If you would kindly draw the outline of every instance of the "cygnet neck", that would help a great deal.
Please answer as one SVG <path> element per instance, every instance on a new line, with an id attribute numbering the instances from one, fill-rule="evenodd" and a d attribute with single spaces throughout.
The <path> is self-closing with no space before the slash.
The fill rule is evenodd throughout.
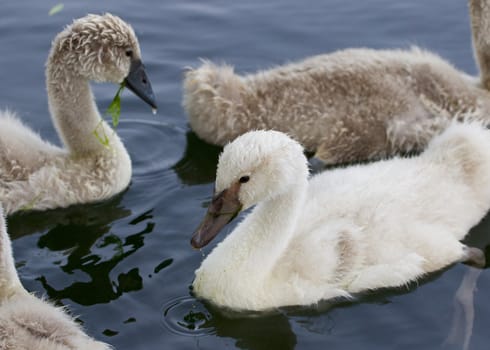
<path id="1" fill-rule="evenodd" d="M 63 56 L 52 53 L 48 59 L 46 71 L 46 79 L 49 107 L 53 122 L 62 141 L 70 153 L 75 156 L 84 156 L 90 154 L 108 151 L 118 140 L 114 132 L 106 122 L 102 121 L 95 102 L 88 79 L 81 76 L 67 62 L 74 62 L 63 60 Z M 103 139 L 107 138 L 108 143 L 103 143 L 94 135 L 94 131 Z"/>
<path id="2" fill-rule="evenodd" d="M 287 191 L 259 204 L 237 229 L 233 234 L 235 243 L 243 247 L 249 247 L 245 250 L 241 249 L 235 249 L 229 251 L 244 253 L 241 257 L 244 268 L 248 269 L 248 264 L 252 270 L 256 270 L 256 263 L 260 260 L 260 272 L 255 274 L 258 279 L 265 278 L 270 273 L 286 250 L 295 234 L 299 217 L 306 200 L 307 182 L 307 178 L 301 179 Z"/>

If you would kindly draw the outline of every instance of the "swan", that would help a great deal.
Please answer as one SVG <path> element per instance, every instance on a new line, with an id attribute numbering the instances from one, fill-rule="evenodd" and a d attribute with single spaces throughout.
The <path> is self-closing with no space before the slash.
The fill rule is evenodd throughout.
<path id="1" fill-rule="evenodd" d="M 297 139 L 319 161 L 327 165 L 383 158 L 396 154 L 422 151 L 431 138 L 446 128 L 452 119 L 490 121 L 490 49 L 488 44 L 490 9 L 490 0 L 470 0 L 474 47 L 481 71 L 480 79 L 468 76 L 434 53 L 415 47 L 405 50 L 376 50 L 364 48 L 347 49 L 313 57 L 244 76 L 237 75 L 231 65 L 217 65 L 205 60 L 199 68 L 186 70 L 183 86 L 183 104 L 191 129 L 206 142 L 223 146 L 248 130 L 271 129 L 285 132 Z"/>
<path id="2" fill-rule="evenodd" d="M 51 144 L 26 126 L 10 111 L 0 112 L 0 199 L 7 215 L 22 209 L 41 210 L 106 199 L 122 191 L 128 186 L 131 175 L 131 163 L 130 158 L 121 140 L 114 131 L 99 115 L 89 83 L 90 80 L 123 83 L 138 96 L 156 109 L 155 98 L 141 58 L 141 54 L 137 38 L 132 28 L 120 18 L 110 14 L 100 15 L 90 15 L 76 20 L 57 35 L 53 42 L 46 66 L 46 83 L 50 113 L 57 131 L 65 147 L 61 148 Z"/>
<path id="3" fill-rule="evenodd" d="M 48 350 L 109 350 L 113 348 L 109 345 L 95 340 L 88 336 L 76 322 L 62 308 L 56 307 L 44 300 L 40 299 L 29 293 L 23 288 L 15 268 L 10 239 L 7 233 L 3 210 L 0 204 L 0 349 L 25 349 Z"/>
<path id="4" fill-rule="evenodd" d="M 284 306 L 310 305 L 326 299 L 350 297 L 357 293 L 380 288 L 405 286 L 427 274 L 458 262 L 463 262 L 480 267 L 485 264 L 485 256 L 480 249 L 469 247 L 460 242 L 471 228 L 483 218 L 490 207 L 490 132 L 478 123 L 455 123 L 433 139 L 423 153 L 411 158 L 398 157 L 373 163 L 328 170 L 309 179 L 307 161 L 298 142 L 278 131 L 253 131 L 243 134 L 225 147 L 219 159 L 213 199 L 201 224 L 192 236 L 191 243 L 194 248 L 203 248 L 229 222 L 241 211 L 256 205 L 252 211 L 204 260 L 196 272 L 192 286 L 195 295 L 221 307 L 237 310 L 262 311 Z"/>

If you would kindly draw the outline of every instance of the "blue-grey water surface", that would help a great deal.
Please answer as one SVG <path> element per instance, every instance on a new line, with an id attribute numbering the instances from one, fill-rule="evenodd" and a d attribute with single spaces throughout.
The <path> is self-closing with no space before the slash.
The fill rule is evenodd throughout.
<path id="1" fill-rule="evenodd" d="M 194 272 L 202 260 L 201 253 L 190 248 L 189 239 L 204 212 L 212 191 L 218 148 L 204 143 L 191 133 L 181 106 L 181 81 L 184 67 L 198 65 L 200 57 L 233 64 L 238 72 L 250 72 L 312 55 L 349 47 L 396 48 L 417 45 L 434 51 L 471 75 L 477 72 L 472 53 L 467 5 L 464 0 L 379 0 L 363 1 L 347 0 L 191 1 L 67 0 L 62 11 L 50 17 L 47 12 L 57 1 L 22 0 L 2 2 L 0 10 L 0 107 L 15 110 L 26 123 L 51 142 L 60 144 L 48 114 L 44 81 L 44 64 L 53 36 L 74 18 L 90 13 L 110 12 L 119 15 L 133 25 L 139 37 L 145 63 L 159 102 L 159 113 L 154 117 L 147 106 L 127 91 L 123 94 L 122 119 L 117 130 L 123 138 L 133 161 L 134 173 L 130 189 L 107 202 L 36 213 L 26 213 L 9 217 L 9 227 L 20 277 L 28 290 L 51 298 L 59 304 L 68 306 L 83 324 L 89 334 L 120 349 L 421 349 L 462 349 L 463 334 L 457 335 L 453 345 L 446 343 L 457 308 L 453 304 L 455 293 L 469 267 L 458 264 L 408 289 L 374 293 L 357 301 L 315 309 L 295 309 L 258 317 L 228 316 L 195 300 L 189 291 Z M 479 278 L 474 297 L 475 314 L 470 349 L 489 349 L 490 273 L 485 269 Z M 117 86 L 93 85 L 99 108 L 104 111 L 116 92 Z M 470 238 L 482 248 L 490 239 L 490 223 L 482 222 Z"/>

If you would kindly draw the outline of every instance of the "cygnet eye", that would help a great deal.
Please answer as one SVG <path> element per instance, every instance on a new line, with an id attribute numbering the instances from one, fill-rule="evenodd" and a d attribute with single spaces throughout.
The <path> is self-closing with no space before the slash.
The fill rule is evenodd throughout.
<path id="1" fill-rule="evenodd" d="M 126 56 L 131 57 L 133 56 L 133 50 L 129 49 L 128 48 L 125 52 Z"/>
<path id="2" fill-rule="evenodd" d="M 244 183 L 246 183 L 250 180 L 250 176 L 242 176 L 239 180 L 239 182 L 243 184 Z"/>

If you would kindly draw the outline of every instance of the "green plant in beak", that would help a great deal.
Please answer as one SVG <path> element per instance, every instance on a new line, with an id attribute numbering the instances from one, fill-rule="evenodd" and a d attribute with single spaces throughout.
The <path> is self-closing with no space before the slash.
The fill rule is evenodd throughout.
<path id="1" fill-rule="evenodd" d="M 122 82 L 117 92 L 105 113 L 106 115 L 110 115 L 112 119 L 112 123 L 114 128 L 118 127 L 121 111 L 121 100 L 120 95 L 124 89 L 126 83 Z"/>

